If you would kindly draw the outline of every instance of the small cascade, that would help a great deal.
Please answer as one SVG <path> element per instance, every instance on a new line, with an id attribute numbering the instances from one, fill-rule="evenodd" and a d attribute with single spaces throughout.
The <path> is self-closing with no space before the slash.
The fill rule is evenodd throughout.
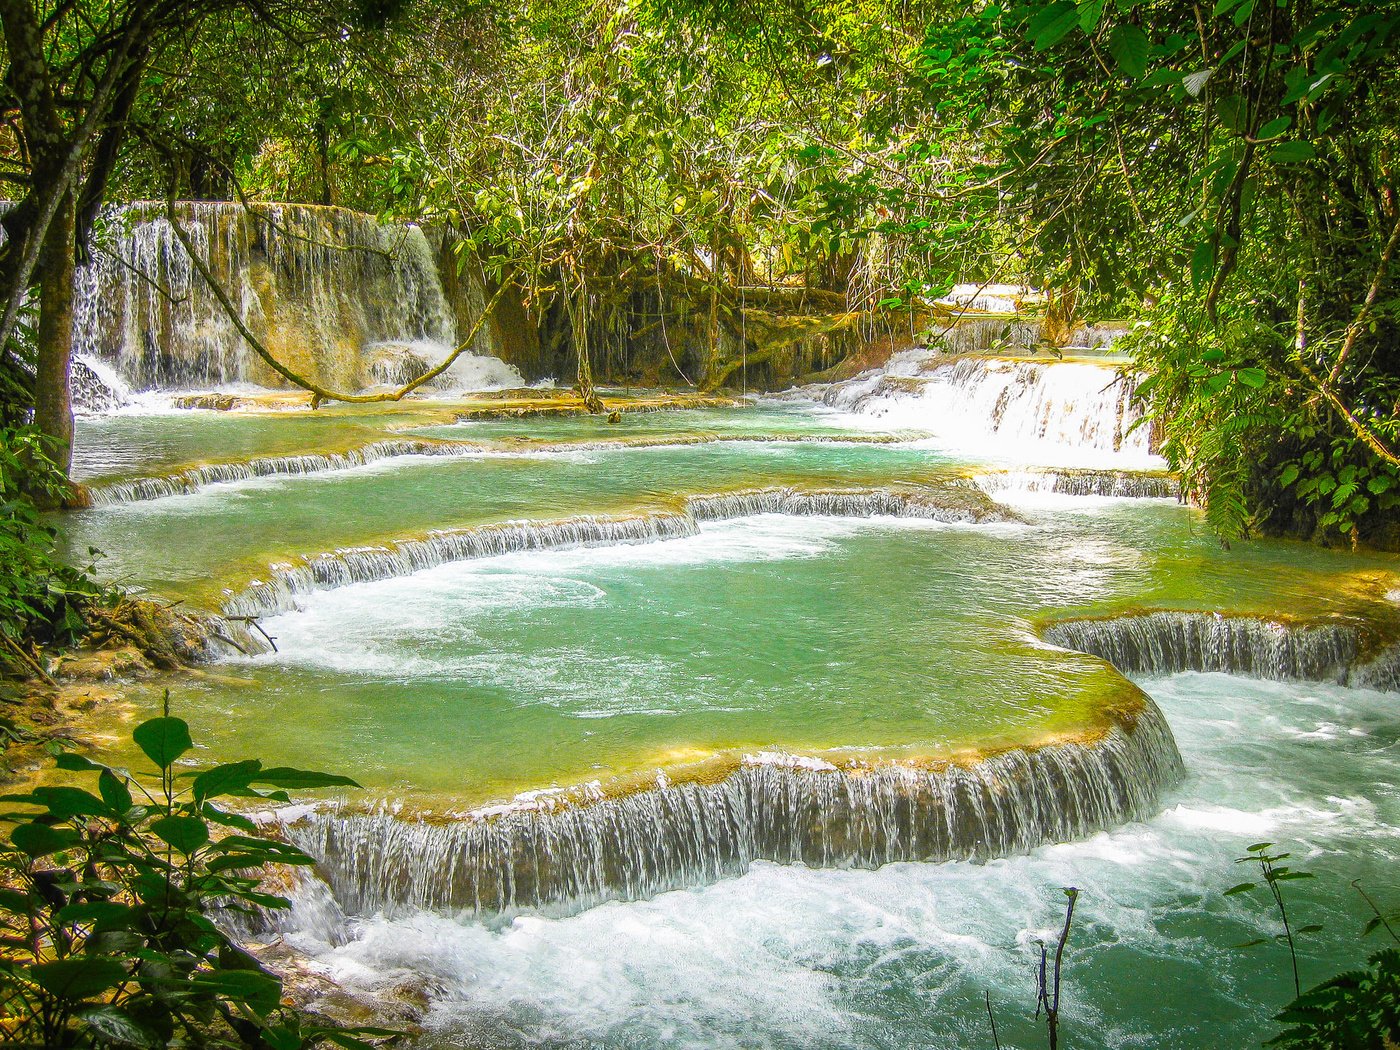
<path id="1" fill-rule="evenodd" d="M 642 899 L 668 890 L 702 885 L 742 873 L 755 859 L 830 867 L 874 867 L 896 861 L 987 859 L 1022 853 L 1044 843 L 1078 838 L 1155 812 L 1160 794 L 1182 776 L 1182 762 L 1167 724 L 1150 699 L 1127 724 L 1113 727 L 1096 740 L 1007 751 L 969 765 L 952 764 L 931 769 L 889 765 L 842 770 L 815 760 L 760 761 L 751 757 L 719 783 L 669 783 L 662 777 L 655 788 L 584 804 L 534 805 L 440 823 L 406 820 L 387 812 L 361 814 L 320 811 L 287 827 L 287 838 L 314 856 L 341 909 L 359 916 L 408 908 L 479 914 L 532 908 L 571 912 L 609 899 Z"/>
<path id="2" fill-rule="evenodd" d="M 1362 629 L 1352 624 L 1292 624 L 1245 616 L 1224 616 L 1212 613 L 1159 611 L 1105 619 L 1066 620 L 1047 625 L 1040 634 L 1048 643 L 1101 657 L 1124 674 L 1165 675 L 1188 671 L 1220 672 L 1274 680 L 1326 681 L 1384 689 L 1400 688 L 1400 649 L 1392 648 L 1368 659 Z"/>
<path id="3" fill-rule="evenodd" d="M 1025 353 L 1045 350 L 1043 325 L 1040 321 L 1013 319 L 983 318 L 965 316 L 953 324 L 935 332 L 933 342 L 940 350 L 956 354 Z M 1127 329 L 1113 326 L 1088 325 L 1077 328 L 1070 335 L 1069 344 L 1056 348 L 1063 352 L 1088 351 L 1110 351 L 1117 339 L 1126 333 Z M 996 306 L 981 307 L 996 310 Z"/>
<path id="4" fill-rule="evenodd" d="M 130 402 L 131 390 L 117 372 L 105 362 L 88 355 L 77 355 L 71 362 L 71 387 L 73 408 L 79 412 L 100 413 L 113 411 Z"/>
<path id="5" fill-rule="evenodd" d="M 418 376 L 443 357 L 456 342 L 458 325 L 444 292 L 436 254 L 424 230 L 415 225 L 383 224 L 373 217 L 345 209 L 294 205 L 262 205 L 251 208 L 223 202 L 182 202 L 179 218 L 195 249 L 224 286 L 247 327 L 289 368 L 320 382 L 347 390 L 396 380 L 426 362 Z M 162 204 L 137 203 L 108 210 L 100 249 L 76 277 L 74 338 L 77 354 L 109 363 L 136 389 L 189 389 L 241 382 L 280 387 L 282 379 L 255 356 L 178 241 Z M 524 385 L 519 373 L 495 360 L 501 385 Z M 474 351 L 494 362 L 483 336 Z"/>
<path id="6" fill-rule="evenodd" d="M 696 522 L 688 515 L 659 513 L 610 518 L 586 516 L 551 522 L 507 522 L 457 530 L 434 531 L 421 538 L 405 539 L 386 545 L 340 549 L 290 563 L 272 565 L 269 581 L 258 580 L 223 602 L 223 612 L 229 616 L 266 616 L 295 609 L 297 596 L 323 590 L 403 576 L 448 563 L 525 551 L 648 542 L 694 535 Z"/>
<path id="7" fill-rule="evenodd" d="M 822 399 L 832 407 L 869 415 L 889 425 L 926 430 L 958 446 L 992 443 L 1020 455 L 1040 449 L 1058 449 L 1127 456 L 1145 461 L 1150 455 L 1149 428 L 1137 425 L 1142 415 L 1133 402 L 1134 380 L 1118 371 L 1096 364 L 970 356 L 939 365 L 938 358 L 891 362 L 889 370 L 830 387 Z"/>
<path id="8" fill-rule="evenodd" d="M 404 576 L 443 564 L 519 552 L 660 541 L 696 535 L 700 523 L 766 514 L 813 515 L 856 517 L 895 516 L 953 523 L 980 523 L 1019 520 L 1010 511 L 997 505 L 972 486 L 949 487 L 938 490 L 856 490 L 802 491 L 780 488 L 689 497 L 683 510 L 612 517 L 583 516 L 550 522 L 514 521 L 455 530 L 444 530 L 383 545 L 341 549 L 271 566 L 268 580 L 256 580 L 237 593 L 228 592 L 221 609 L 229 617 L 264 617 L 296 609 L 297 597 L 316 591 Z M 239 643 L 259 652 L 263 648 L 255 638 L 240 638 Z"/>
<path id="9" fill-rule="evenodd" d="M 865 517 L 884 516 L 915 518 L 965 524 L 1015 520 L 1003 507 L 979 497 L 975 490 L 949 486 L 935 491 L 879 489 L 861 490 L 802 491 L 784 488 L 755 490 L 689 497 L 686 504 L 688 513 L 698 521 L 728 520 L 762 514 L 801 516 Z"/>
<path id="10" fill-rule="evenodd" d="M 288 456 L 263 457 L 241 462 L 202 465 L 164 476 L 138 478 L 95 485 L 88 489 L 93 506 L 105 506 L 191 494 L 208 485 L 277 476 L 298 476 L 357 467 L 385 459 L 407 456 L 429 456 L 454 457 L 481 454 L 480 446 L 433 441 L 404 439 L 383 441 L 338 453 L 316 453 Z"/>
<path id="11" fill-rule="evenodd" d="M 577 440 L 532 443 L 525 447 L 501 447 L 462 441 L 403 439 L 381 441 L 345 451 L 262 457 L 245 461 L 197 465 L 166 475 L 131 478 L 92 484 L 88 489 L 92 505 L 102 507 L 192 494 L 208 486 L 278 476 L 299 476 L 351 469 L 387 459 L 406 457 L 534 456 L 644 448 L 674 448 L 713 443 L 738 443 L 758 440 L 771 444 L 887 444 L 898 440 L 892 435 L 863 435 L 835 437 L 820 435 L 765 435 L 760 438 L 743 434 L 695 434 L 645 438 L 621 438 L 607 441 Z"/>
<path id="12" fill-rule="evenodd" d="M 979 475 L 974 480 L 983 491 L 993 495 L 1008 493 L 1046 493 L 1075 496 L 1162 499 L 1178 499 L 1180 492 L 1178 482 L 1168 474 L 1157 472 L 1102 470 L 1067 470 L 1004 471 Z"/>

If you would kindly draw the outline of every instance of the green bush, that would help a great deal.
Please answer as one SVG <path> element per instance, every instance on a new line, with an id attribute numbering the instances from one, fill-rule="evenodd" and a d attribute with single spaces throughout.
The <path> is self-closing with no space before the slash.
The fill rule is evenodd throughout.
<path id="1" fill-rule="evenodd" d="M 6 796 L 9 840 L 0 851 L 0 1042 L 37 1047 L 257 1047 L 263 1050 L 290 1050 L 323 1045 L 363 1048 L 394 1033 L 329 1025 L 282 1005 L 282 981 L 231 940 L 213 918 L 218 912 L 289 908 L 289 901 L 262 889 L 258 874 L 273 865 L 311 865 L 313 859 L 291 845 L 259 837 L 252 821 L 217 804 L 235 796 L 287 800 L 286 791 L 355 784 L 344 777 L 289 768 L 266 768 L 255 759 L 177 772 L 192 744 L 188 725 L 167 712 L 136 727 L 132 738 L 154 767 L 134 775 L 68 752 L 57 756 L 58 768 L 92 776 L 90 787 L 48 786 Z"/>
<path id="2" fill-rule="evenodd" d="M 31 427 L 0 428 L 0 567 L 0 635 L 9 644 L 0 646 L 0 662 L 5 649 L 32 642 L 66 644 L 77 640 L 87 628 L 82 609 L 90 602 L 110 597 L 91 579 L 91 569 L 68 565 L 57 553 L 58 530 L 41 515 L 35 497 L 49 503 L 60 503 L 67 492 L 67 482 L 43 452 L 42 436 Z"/>

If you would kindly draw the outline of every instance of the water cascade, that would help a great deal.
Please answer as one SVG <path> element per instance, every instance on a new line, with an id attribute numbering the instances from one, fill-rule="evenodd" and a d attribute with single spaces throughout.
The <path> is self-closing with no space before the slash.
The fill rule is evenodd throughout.
<path id="1" fill-rule="evenodd" d="M 185 202 L 179 205 L 182 226 L 239 309 L 242 320 L 281 361 L 301 374 L 344 390 L 414 378 L 450 351 L 457 340 L 459 321 L 445 294 L 436 251 L 424 230 L 415 225 L 382 224 L 373 217 L 344 209 L 294 205 L 266 205 L 248 209 L 233 203 Z M 146 202 L 109 210 L 102 247 L 77 275 L 75 293 L 75 353 L 110 364 L 134 388 L 201 388 L 237 382 L 280 387 L 282 380 L 254 355 L 177 240 L 161 205 Z M 479 335 L 476 356 L 465 356 L 454 366 L 463 385 L 521 385 L 520 373 L 494 358 L 486 338 Z"/>
<path id="2" fill-rule="evenodd" d="M 980 474 L 975 479 L 977 485 L 989 494 L 1014 493 L 1046 493 L 1064 495 L 1128 498 L 1175 499 L 1180 495 L 1179 485 L 1173 477 L 1163 472 L 1072 469 L 1057 470 L 1004 471 Z"/>
<path id="3" fill-rule="evenodd" d="M 317 812 L 287 827 L 288 838 L 318 859 L 319 869 L 344 911 L 364 915 L 408 907 L 450 912 L 488 913 L 538 907 L 570 912 L 609 899 L 640 899 L 674 888 L 703 885 L 741 873 L 755 860 L 870 869 L 894 861 L 985 859 L 1023 853 L 1045 842 L 1071 840 L 1155 812 L 1161 791 L 1179 781 L 1183 766 L 1169 729 L 1154 703 L 1142 696 L 1140 709 L 1097 739 L 1007 751 L 970 764 L 948 764 L 928 769 L 895 764 L 843 770 L 823 761 L 782 756 L 751 756 L 718 783 L 670 783 L 662 776 L 655 787 L 618 797 L 550 806 L 536 801 L 439 823 L 403 819 L 390 813 Z"/>
<path id="4" fill-rule="evenodd" d="M 1014 515 L 971 486 L 949 486 L 940 489 L 799 491 L 787 487 L 688 497 L 682 510 L 609 517 L 583 516 L 552 522 L 515 521 L 462 529 L 434 531 L 424 536 L 381 545 L 341 549 L 271 566 L 266 580 L 256 580 L 237 593 L 228 593 L 221 608 L 230 617 L 267 616 L 296 609 L 297 597 L 311 592 L 407 575 L 446 563 L 527 551 L 658 541 L 696 535 L 700 522 L 768 514 L 857 517 L 896 516 L 952 523 L 980 523 L 1018 520 Z M 239 640 L 253 651 L 262 649 L 255 637 Z"/>
<path id="5" fill-rule="evenodd" d="M 336 453 L 310 453 L 297 455 L 261 457 L 239 462 L 201 465 L 163 476 L 138 478 L 93 485 L 88 490 L 93 506 L 105 506 L 191 494 L 208 485 L 279 476 L 299 476 L 353 468 L 390 458 L 406 456 L 462 456 L 482 453 L 478 446 L 427 440 L 402 439 L 382 441 Z"/>
<path id="6" fill-rule="evenodd" d="M 1160 611 L 1101 619 L 1064 620 L 1047 625 L 1040 634 L 1046 642 L 1101 657 L 1125 674 L 1161 676 L 1186 671 L 1220 672 L 1274 680 L 1330 681 L 1360 687 L 1400 690 L 1400 646 L 1376 648 L 1361 627 L 1351 623 L 1287 623 L 1246 616 L 1225 616 L 1213 613 Z"/>
<path id="7" fill-rule="evenodd" d="M 410 456 L 451 457 L 494 455 L 515 457 L 645 448 L 673 448 L 725 442 L 754 442 L 755 436 L 745 434 L 699 434 L 603 441 L 573 440 L 533 443 L 526 448 L 500 447 L 463 441 L 404 438 L 379 441 L 343 451 L 260 457 L 241 461 L 195 465 L 170 474 L 97 482 L 87 488 L 93 506 L 108 506 L 192 494 L 208 486 L 271 477 L 292 477 L 351 469 L 387 459 Z M 887 444 L 896 440 L 890 435 L 852 435 L 838 438 L 818 435 L 764 435 L 761 440 L 771 444 Z"/>
<path id="8" fill-rule="evenodd" d="M 1125 456 L 1142 461 L 1150 458 L 1149 428 L 1137 425 L 1141 414 L 1132 401 L 1134 382 L 1116 371 L 1097 364 L 967 356 L 947 364 L 926 356 L 904 360 L 893 359 L 888 370 L 831 386 L 822 398 L 830 406 L 875 417 L 886 425 L 927 430 L 958 445 L 992 445 L 1023 454 L 1027 446 Z"/>

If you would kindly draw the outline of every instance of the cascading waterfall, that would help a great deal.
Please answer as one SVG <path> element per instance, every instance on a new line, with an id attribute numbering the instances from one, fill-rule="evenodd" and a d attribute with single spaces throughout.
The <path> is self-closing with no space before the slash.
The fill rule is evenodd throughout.
<path id="1" fill-rule="evenodd" d="M 1043 639 L 1052 644 L 1098 656 L 1126 674 L 1165 675 L 1188 671 L 1213 671 L 1268 679 L 1325 681 L 1381 689 L 1400 689 L 1400 646 L 1369 653 L 1364 633 L 1356 624 L 1287 623 L 1246 616 L 1224 616 L 1213 613 L 1160 611 L 1103 619 L 1067 620 L 1049 624 L 1040 632 Z"/>
<path id="2" fill-rule="evenodd" d="M 1177 481 L 1169 475 L 1160 472 L 1099 470 L 1071 470 L 1003 471 L 978 475 L 974 480 L 980 488 L 992 495 L 1004 493 L 1048 493 L 1064 495 L 1128 498 L 1179 499 L 1180 491 Z"/>
<path id="3" fill-rule="evenodd" d="M 255 580 L 237 593 L 227 592 L 221 611 L 229 617 L 261 617 L 294 610 L 299 596 L 318 591 L 407 575 L 447 563 L 519 552 L 658 541 L 696 535 L 700 522 L 769 514 L 859 517 L 896 516 L 952 523 L 977 523 L 1019 520 L 971 486 L 950 486 L 937 490 L 863 490 L 803 491 L 781 488 L 688 497 L 683 510 L 610 517 L 584 516 L 549 522 L 515 521 L 454 530 L 443 530 L 389 544 L 341 549 L 271 566 L 267 580 Z M 255 652 L 264 648 L 255 637 L 239 638 L 239 645 Z"/>
<path id="4" fill-rule="evenodd" d="M 106 362 L 87 355 L 78 355 L 71 362 L 71 387 L 72 399 L 75 410 L 90 412 L 110 412 L 129 402 L 131 395 L 130 388 L 113 367 Z"/>
<path id="5" fill-rule="evenodd" d="M 1146 459 L 1151 455 L 1148 427 L 1136 425 L 1142 416 L 1133 402 L 1134 381 L 1114 370 L 1096 364 L 968 356 L 943 365 L 925 355 L 908 361 L 893 361 L 886 371 L 831 386 L 822 399 L 832 407 L 869 415 L 889 425 L 927 430 L 958 444 L 991 441 L 1015 451 L 1045 446 Z"/>
<path id="6" fill-rule="evenodd" d="M 295 371 L 326 384 L 352 389 L 379 382 L 392 382 L 445 356 L 457 339 L 457 322 L 445 297 L 433 249 L 424 230 L 414 225 L 382 224 L 370 216 L 344 209 L 293 205 L 244 206 L 218 202 L 182 202 L 179 218 L 193 246 L 226 288 L 243 321 L 276 356 Z M 162 204 L 138 203 L 108 210 L 101 250 L 75 277 L 75 353 L 110 363 L 135 388 L 191 388 L 243 382 L 277 387 L 283 381 L 253 354 L 175 236 Z M 493 358 L 478 364 L 484 384 L 522 384 L 519 373 Z M 490 347 L 481 341 L 477 353 L 489 354 Z"/>
<path id="7" fill-rule="evenodd" d="M 358 467 L 386 459 L 407 456 L 434 456 L 449 457 L 481 454 L 481 447 L 424 440 L 403 439 L 382 441 L 336 453 L 314 453 L 286 456 L 261 457 L 246 461 L 221 464 L 205 464 L 165 476 L 137 478 L 91 486 L 88 491 L 93 506 L 105 506 L 191 494 L 209 485 L 277 476 L 299 476 Z"/>
<path id="8" fill-rule="evenodd" d="M 626 438 L 609 441 L 570 441 L 533 443 L 527 448 L 502 448 L 481 444 L 439 440 L 403 439 L 379 441 L 345 451 L 262 457 L 229 463 L 201 464 L 170 474 L 96 483 L 87 488 L 93 506 L 108 506 L 192 494 L 208 486 L 270 477 L 299 476 L 351 469 L 387 459 L 411 456 L 458 457 L 494 455 L 515 457 L 642 448 L 677 448 L 703 444 L 751 442 L 757 439 L 769 444 L 886 444 L 897 439 L 883 435 L 858 435 L 840 438 L 821 435 L 766 435 L 761 438 L 742 434 L 701 434 L 652 438 Z"/>
<path id="9" fill-rule="evenodd" d="M 285 828 L 289 839 L 315 857 L 341 909 L 363 915 L 407 907 L 487 914 L 523 908 L 580 909 L 607 899 L 638 899 L 739 874 L 756 860 L 843 867 L 873 867 L 896 861 L 986 859 L 1025 852 L 1045 842 L 1071 840 L 1154 812 L 1161 792 L 1181 779 L 1183 765 L 1169 729 L 1155 705 L 1144 696 L 1138 712 L 1097 739 L 1007 751 L 968 765 L 953 764 L 929 769 L 894 764 L 840 771 L 828 763 L 780 756 L 751 757 L 718 783 L 667 783 L 616 798 L 549 806 L 532 805 L 440 823 L 407 820 L 390 813 L 317 812 Z"/>

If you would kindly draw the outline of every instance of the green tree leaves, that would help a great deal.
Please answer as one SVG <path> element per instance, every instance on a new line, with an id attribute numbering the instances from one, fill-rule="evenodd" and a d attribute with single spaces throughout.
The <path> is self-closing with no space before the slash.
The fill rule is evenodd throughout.
<path id="1" fill-rule="evenodd" d="M 1146 74 L 1150 43 L 1146 34 L 1138 26 L 1128 23 L 1119 23 L 1111 32 L 1108 45 L 1110 53 L 1121 70 L 1131 78 L 1138 79 Z"/>
<path id="2" fill-rule="evenodd" d="M 13 825 L 0 857 L 6 889 L 0 890 L 0 993 L 13 1013 L 9 1035 L 29 1044 L 62 1047 L 92 1046 L 243 1045 L 301 1050 L 324 1044 L 362 1050 L 391 1032 L 314 1023 L 281 1005 L 282 982 L 231 941 L 210 918 L 215 908 L 248 911 L 288 908 L 287 900 L 263 889 L 258 873 L 278 865 L 310 866 L 312 859 L 291 844 L 242 833 L 222 834 L 223 829 L 256 830 L 247 817 L 220 809 L 210 800 L 222 796 L 265 796 L 251 785 L 262 784 L 285 798 L 285 789 L 355 785 L 346 777 L 284 767 L 265 768 L 256 760 L 234 762 L 177 777 L 174 768 L 194 746 L 186 722 L 167 715 L 143 722 L 132 734 L 138 748 L 156 764 L 153 791 L 129 775 L 73 754 L 59 757 L 61 768 L 96 776 L 97 793 L 78 786 L 45 786 L 3 798 L 18 809 L 0 817 Z M 175 787 L 182 778 L 190 783 L 187 792 Z"/>

